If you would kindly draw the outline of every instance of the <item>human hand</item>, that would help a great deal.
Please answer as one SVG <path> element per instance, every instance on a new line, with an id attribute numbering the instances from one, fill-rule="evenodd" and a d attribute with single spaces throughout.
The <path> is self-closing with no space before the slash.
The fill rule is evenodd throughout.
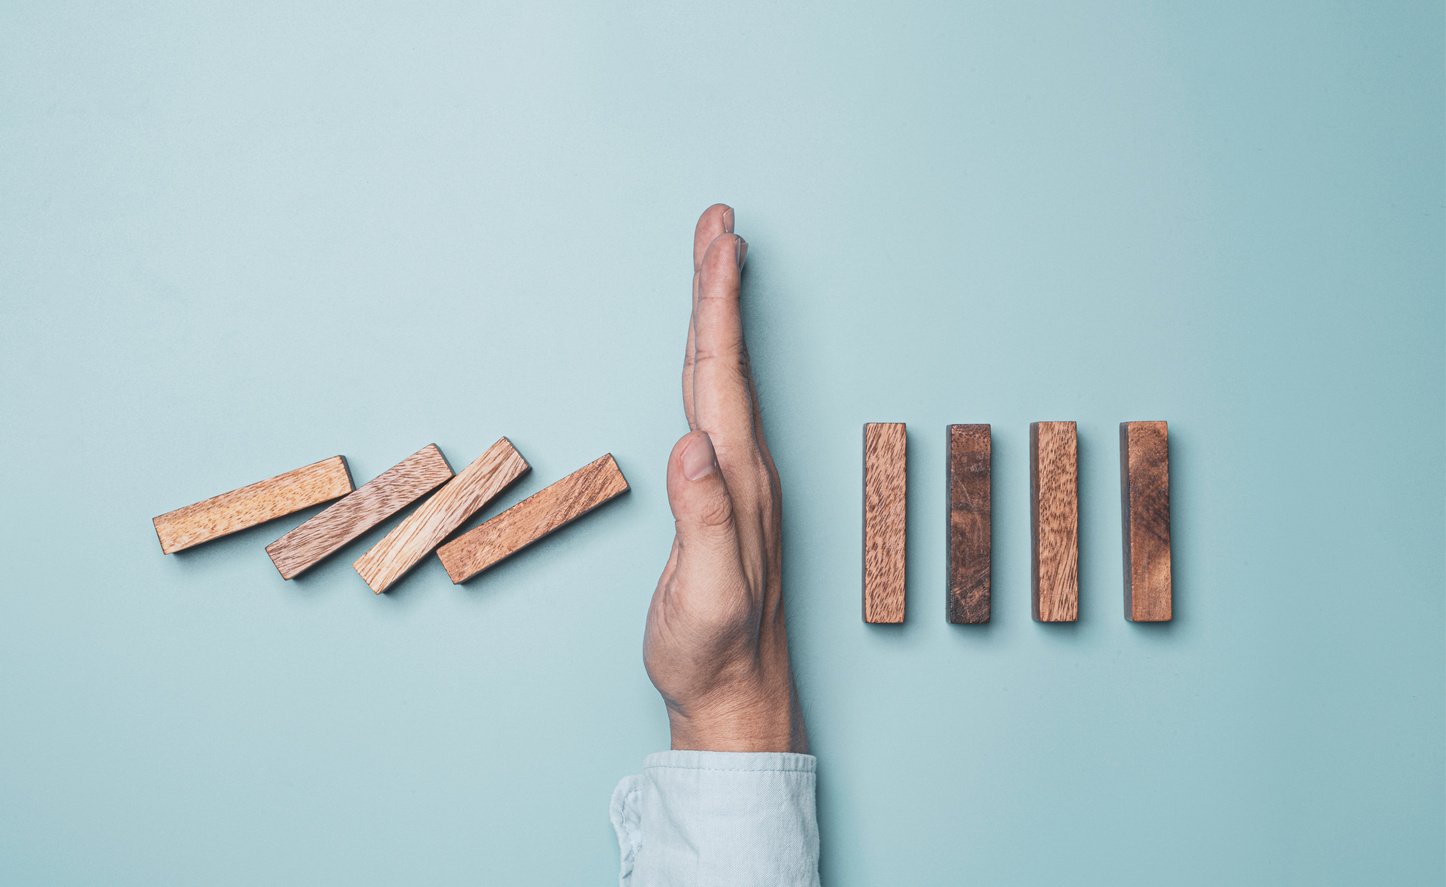
<path id="1" fill-rule="evenodd" d="M 807 741 L 789 659 L 781 584 L 781 493 L 778 475 L 765 441 L 744 338 L 739 302 L 741 272 L 748 244 L 733 232 L 733 210 L 719 203 L 704 211 L 696 226 L 693 250 L 692 314 L 683 369 L 683 404 L 691 431 L 675 444 L 668 463 L 667 488 L 676 528 L 672 550 L 651 602 L 645 635 L 644 658 L 648 674 L 667 706 L 674 750 L 807 752 Z"/>

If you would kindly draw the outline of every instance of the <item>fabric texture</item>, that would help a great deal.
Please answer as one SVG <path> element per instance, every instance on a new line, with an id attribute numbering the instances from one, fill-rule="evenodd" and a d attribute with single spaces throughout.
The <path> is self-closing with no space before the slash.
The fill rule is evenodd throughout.
<path id="1" fill-rule="evenodd" d="M 782 753 L 742 753 L 672 751 L 648 755 L 641 774 L 623 778 L 613 793 L 610 814 L 621 847 L 621 887 L 818 887 L 819 840 L 816 813 L 816 759 L 810 755 Z"/>

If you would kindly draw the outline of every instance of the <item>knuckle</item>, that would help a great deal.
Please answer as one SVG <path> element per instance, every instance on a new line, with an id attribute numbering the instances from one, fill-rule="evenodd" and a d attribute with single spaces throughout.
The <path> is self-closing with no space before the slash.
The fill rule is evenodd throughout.
<path id="1" fill-rule="evenodd" d="M 757 447 L 750 447 L 747 459 L 746 469 L 755 487 L 770 496 L 776 495 L 776 473 L 771 463 Z"/>
<path id="2" fill-rule="evenodd" d="M 696 512 L 696 518 L 702 526 L 713 528 L 728 526 L 733 520 L 733 511 L 730 499 L 725 495 L 719 495 L 710 498 L 707 502 L 703 503 Z"/>
<path id="3" fill-rule="evenodd" d="M 751 375 L 746 356 L 735 348 L 726 346 L 719 348 L 699 348 L 694 358 L 694 371 L 701 369 L 727 374 L 725 385 L 730 388 L 741 388 L 746 392 Z"/>

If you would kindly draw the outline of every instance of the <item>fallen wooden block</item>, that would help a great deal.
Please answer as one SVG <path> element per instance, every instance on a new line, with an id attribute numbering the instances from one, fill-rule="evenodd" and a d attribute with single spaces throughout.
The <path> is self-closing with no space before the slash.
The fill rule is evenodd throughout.
<path id="1" fill-rule="evenodd" d="M 454 475 L 436 444 L 429 444 L 267 546 L 266 550 L 283 578 L 288 580 L 304 572 L 437 487 Z"/>
<path id="2" fill-rule="evenodd" d="M 866 623 L 903 623 L 905 616 L 906 542 L 907 520 L 906 476 L 907 435 L 905 423 L 867 423 L 864 427 L 864 560 L 863 616 Z"/>
<path id="3" fill-rule="evenodd" d="M 169 554 L 249 528 L 346 495 L 353 487 L 345 459 L 338 455 L 152 518 L 163 553 Z"/>
<path id="4" fill-rule="evenodd" d="M 1078 502 L 1077 431 L 1075 422 L 1038 422 L 1032 424 L 1030 437 L 1032 558 L 1032 610 L 1034 618 L 1041 622 L 1077 622 L 1079 603 L 1078 568 Z"/>
<path id="5" fill-rule="evenodd" d="M 506 437 L 500 439 L 407 517 L 385 537 L 355 562 L 353 566 L 375 593 L 382 593 L 415 566 L 467 520 L 508 486 L 529 470 L 530 466 Z"/>
<path id="6" fill-rule="evenodd" d="M 1172 593 L 1168 453 L 1168 427 L 1165 421 L 1123 422 L 1120 427 L 1124 594 L 1126 619 L 1139 622 L 1163 622 L 1172 620 Z"/>
<path id="7" fill-rule="evenodd" d="M 607 454 L 529 497 L 441 547 L 437 554 L 452 581 L 459 584 L 627 491 L 629 486 L 612 455 Z"/>
<path id="8" fill-rule="evenodd" d="M 949 513 L 947 555 L 947 620 L 956 624 L 979 624 L 989 622 L 991 617 L 991 429 L 988 424 L 956 425 L 948 426 L 947 492 Z"/>

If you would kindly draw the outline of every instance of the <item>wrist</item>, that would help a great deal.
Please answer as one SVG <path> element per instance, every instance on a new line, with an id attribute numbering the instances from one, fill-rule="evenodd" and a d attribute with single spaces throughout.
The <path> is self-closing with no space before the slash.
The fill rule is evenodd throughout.
<path id="1" fill-rule="evenodd" d="M 687 708 L 668 706 L 672 749 L 677 750 L 732 752 L 774 752 L 809 753 L 801 710 L 790 680 L 787 689 L 774 693 L 750 693 Z"/>

